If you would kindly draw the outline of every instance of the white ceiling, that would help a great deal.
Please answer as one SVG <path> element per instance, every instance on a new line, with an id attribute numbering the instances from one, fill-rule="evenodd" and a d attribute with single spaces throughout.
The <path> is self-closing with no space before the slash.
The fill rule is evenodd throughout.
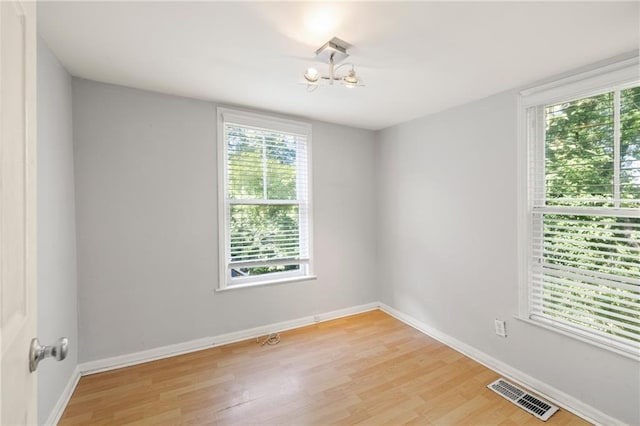
<path id="1" fill-rule="evenodd" d="M 287 3 L 242 2 L 84 2 L 39 2 L 39 33 L 72 75 L 94 80 L 155 91 L 275 111 L 369 129 L 379 129 L 532 82 L 639 48 L 639 2 L 414 2 L 410 3 L 354 2 L 332 3 L 297 2 Z M 322 87 L 308 94 L 301 75 L 309 65 L 325 70 L 325 65 L 313 61 L 315 50 L 335 35 L 353 45 L 350 58 L 367 86 L 362 88 Z"/>

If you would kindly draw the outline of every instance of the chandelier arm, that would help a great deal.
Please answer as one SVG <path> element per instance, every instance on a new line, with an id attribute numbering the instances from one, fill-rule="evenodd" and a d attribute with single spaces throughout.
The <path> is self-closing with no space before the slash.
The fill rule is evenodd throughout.
<path id="1" fill-rule="evenodd" d="M 338 71 L 341 68 L 345 66 L 351 66 L 353 68 L 356 66 L 352 63 L 342 63 L 334 68 L 334 73 Z"/>
<path id="2" fill-rule="evenodd" d="M 341 68 L 345 66 L 350 66 L 354 67 L 356 66 L 352 63 L 344 63 L 337 66 L 332 66 L 331 61 L 329 64 L 329 73 L 328 75 L 324 75 L 320 74 L 319 77 L 321 79 L 330 81 L 329 82 L 329 84 L 332 84 L 332 81 L 337 81 L 341 80 L 345 77 L 343 76 L 339 76 L 337 75 L 337 71 Z"/>

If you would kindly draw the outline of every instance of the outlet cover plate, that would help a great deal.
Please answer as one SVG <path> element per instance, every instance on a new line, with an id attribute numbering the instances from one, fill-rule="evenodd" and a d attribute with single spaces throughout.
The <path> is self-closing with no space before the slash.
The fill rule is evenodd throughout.
<path id="1" fill-rule="evenodd" d="M 495 333 L 499 336 L 503 337 L 507 337 L 506 330 L 506 325 L 505 321 L 497 319 L 494 320 Z"/>

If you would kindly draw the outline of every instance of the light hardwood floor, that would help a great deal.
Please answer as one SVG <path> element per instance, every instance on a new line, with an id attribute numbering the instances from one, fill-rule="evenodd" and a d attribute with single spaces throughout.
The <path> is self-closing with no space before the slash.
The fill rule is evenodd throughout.
<path id="1" fill-rule="evenodd" d="M 210 349 L 81 378 L 59 425 L 119 424 L 268 425 L 382 424 L 461 425 L 541 425 L 545 424 L 487 389 L 486 385 L 500 376 L 496 373 L 380 311 L 374 311 L 281 333 L 281 342 L 276 345 L 259 345 L 253 340 Z M 579 425 L 588 423 L 562 409 L 546 423 L 553 425 Z"/>

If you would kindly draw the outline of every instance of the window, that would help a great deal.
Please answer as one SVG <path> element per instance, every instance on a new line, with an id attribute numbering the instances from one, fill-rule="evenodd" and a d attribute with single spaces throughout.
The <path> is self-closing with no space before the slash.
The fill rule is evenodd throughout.
<path id="1" fill-rule="evenodd" d="M 225 109 L 218 109 L 219 135 L 218 139 L 219 175 L 220 238 L 221 270 L 220 289 L 304 279 L 311 277 L 311 237 L 309 155 L 311 134 L 311 125 Z"/>
<path id="2" fill-rule="evenodd" d="M 522 206 L 525 232 L 521 233 L 522 261 L 522 292 L 521 315 L 526 319 L 634 357 L 640 357 L 640 82 L 635 59 L 521 93 L 522 138 L 527 146 L 521 152 L 522 167 L 526 170 L 526 206 Z"/>

